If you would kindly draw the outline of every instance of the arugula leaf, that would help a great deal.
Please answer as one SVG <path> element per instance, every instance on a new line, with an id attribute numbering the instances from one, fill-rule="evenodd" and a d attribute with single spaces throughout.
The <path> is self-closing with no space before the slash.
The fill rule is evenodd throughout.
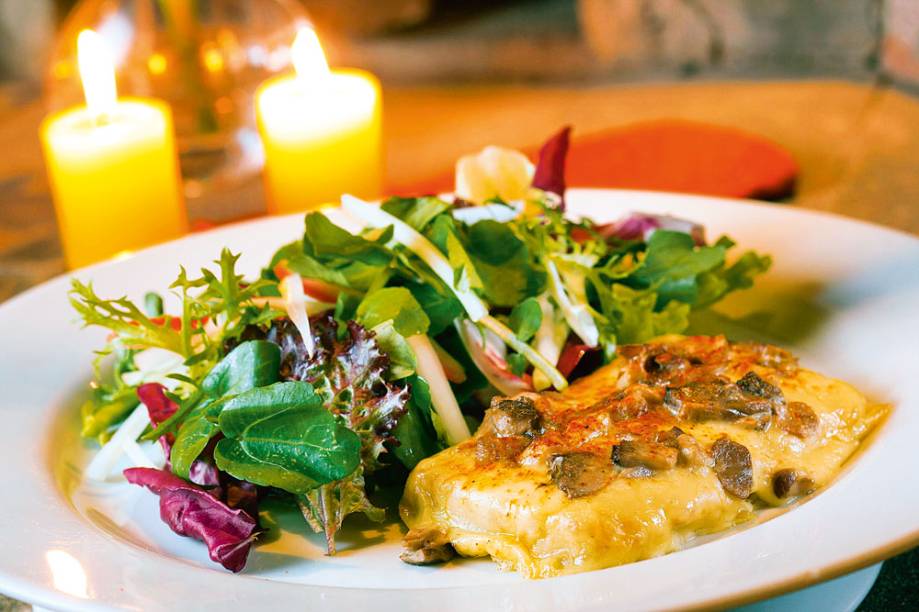
<path id="1" fill-rule="evenodd" d="M 388 287 L 373 292 L 367 295 L 357 308 L 356 320 L 366 327 L 373 328 L 387 321 L 391 321 L 395 330 L 403 336 L 409 336 L 427 333 L 430 323 L 428 317 L 410 291 L 403 287 Z"/>
<path id="2" fill-rule="evenodd" d="M 305 230 L 303 245 L 305 254 L 315 258 L 331 257 L 338 260 L 358 261 L 376 266 L 387 265 L 393 256 L 385 246 L 385 240 L 372 241 L 352 234 L 330 221 L 324 214 L 317 212 L 307 214 L 305 221 Z"/>
<path id="3" fill-rule="evenodd" d="M 470 254 L 482 262 L 493 265 L 501 265 L 510 262 L 524 246 L 523 242 L 516 236 L 508 224 L 486 219 L 468 227 L 468 237 L 465 242 Z"/>
<path id="4" fill-rule="evenodd" d="M 225 438 L 218 442 L 215 456 L 219 467 L 238 478 L 268 486 L 291 486 L 289 472 L 304 479 L 292 493 L 305 493 L 301 486 L 308 480 L 315 486 L 344 478 L 360 465 L 360 438 L 322 407 L 322 400 L 314 391 L 312 385 L 302 382 L 281 382 L 241 393 L 228 401 L 218 417 L 218 424 Z"/>
<path id="5" fill-rule="evenodd" d="M 289 270 L 298 274 L 304 278 L 321 280 L 339 287 L 346 288 L 351 286 L 348 276 L 340 270 L 332 268 L 321 263 L 316 259 L 299 251 L 299 253 L 291 254 L 286 260 L 286 266 Z"/>
<path id="6" fill-rule="evenodd" d="M 512 307 L 527 297 L 539 294 L 545 283 L 545 274 L 534 267 L 528 247 L 513 231 L 510 224 L 500 223 L 493 220 L 484 220 L 468 227 L 468 233 L 463 242 L 465 248 L 474 265 L 483 297 L 495 306 Z"/>
<path id="7" fill-rule="evenodd" d="M 684 233 L 657 229 L 650 237 L 642 264 L 636 268 L 628 278 L 637 288 L 656 288 L 659 295 L 658 302 L 661 306 L 674 299 L 693 304 L 697 295 L 695 279 L 696 275 L 715 269 L 723 265 L 725 260 L 725 247 L 721 245 L 708 247 L 697 247 L 692 237 Z"/>
<path id="8" fill-rule="evenodd" d="M 388 213 L 400 219 L 415 229 L 420 232 L 436 217 L 450 208 L 451 204 L 433 196 L 425 196 L 417 198 L 406 198 L 392 197 L 382 204 L 382 209 Z"/>
<path id="9" fill-rule="evenodd" d="M 466 251 L 456 234 L 451 232 L 446 235 L 445 241 L 449 263 L 454 272 L 453 284 L 460 290 L 483 290 L 484 286 L 474 263 Z"/>
<path id="10" fill-rule="evenodd" d="M 515 305 L 510 315 L 509 325 L 519 339 L 524 342 L 529 342 L 538 330 L 542 321 L 542 310 L 536 298 L 530 297 Z"/>
<path id="11" fill-rule="evenodd" d="M 432 411 L 430 391 L 427 383 L 422 377 L 415 375 L 409 381 L 411 388 L 411 398 L 407 406 L 407 411 L 400 419 L 394 431 L 394 437 L 396 441 L 393 445 L 393 452 L 397 459 L 411 471 L 421 460 L 438 452 L 442 449 L 432 422 Z"/>
<path id="12" fill-rule="evenodd" d="M 454 320 L 463 315 L 463 306 L 449 291 L 442 293 L 431 284 L 424 284 L 416 282 L 410 282 L 405 285 L 417 302 L 425 312 L 429 320 L 428 335 L 436 336 L 452 325 Z"/>

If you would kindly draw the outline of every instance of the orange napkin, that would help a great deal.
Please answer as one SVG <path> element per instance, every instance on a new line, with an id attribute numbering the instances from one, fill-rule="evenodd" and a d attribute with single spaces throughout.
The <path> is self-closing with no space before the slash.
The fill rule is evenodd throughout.
<path id="1" fill-rule="evenodd" d="M 793 194 L 798 167 L 791 155 L 778 145 L 762 137 L 739 129 L 683 120 L 663 119 L 632 124 L 572 140 L 567 163 L 567 185 L 574 187 L 602 187 L 656 190 L 742 198 L 777 199 Z M 433 193 L 453 190 L 453 177 L 451 172 L 393 191 L 402 195 Z"/>

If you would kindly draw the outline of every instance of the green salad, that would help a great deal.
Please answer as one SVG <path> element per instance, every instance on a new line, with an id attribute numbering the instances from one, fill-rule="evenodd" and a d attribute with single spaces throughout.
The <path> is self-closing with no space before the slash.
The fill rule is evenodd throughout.
<path id="1" fill-rule="evenodd" d="M 84 324 L 110 329 L 109 341 L 98 353 L 92 397 L 82 409 L 83 435 L 104 445 L 86 475 L 104 480 L 127 459 L 123 477 L 158 494 L 162 518 L 175 532 L 204 541 L 214 562 L 239 572 L 261 531 L 258 502 L 268 495 L 287 496 L 297 504 L 310 528 L 325 535 L 330 555 L 343 520 L 355 512 L 379 522 L 399 496 L 408 472 L 421 460 L 471 436 L 492 396 L 564 388 L 614 357 L 618 345 L 643 342 L 662 334 L 685 332 L 691 310 L 708 307 L 732 291 L 747 287 L 770 266 L 770 258 L 750 251 L 734 255 L 734 242 L 726 236 L 709 243 L 696 224 L 664 215 L 632 214 L 608 225 L 565 217 L 563 169 L 567 130 L 547 142 L 535 167 L 521 154 L 493 147 L 459 161 L 456 194 L 388 199 L 377 205 L 344 195 L 340 210 L 307 213 L 302 239 L 279 248 L 257 278 L 244 278 L 236 269 L 238 256 L 225 249 L 210 268 L 194 272 L 182 269 L 168 291 L 177 296 L 178 309 L 164 313 L 162 296 L 152 292 L 141 301 L 99 296 L 90 284 L 74 280 L 70 299 Z M 138 450 L 145 441 L 159 446 L 164 463 Z"/>

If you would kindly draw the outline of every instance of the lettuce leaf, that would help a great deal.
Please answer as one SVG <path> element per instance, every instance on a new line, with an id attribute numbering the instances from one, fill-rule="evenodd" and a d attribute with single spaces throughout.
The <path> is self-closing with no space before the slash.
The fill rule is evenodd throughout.
<path id="1" fill-rule="evenodd" d="M 202 401 L 189 410 L 177 433 L 170 455 L 170 460 L 175 474 L 188 479 L 194 463 L 205 449 L 210 441 L 219 431 L 217 420 L 228 399 L 246 391 L 271 384 L 278 380 L 282 352 L 276 344 L 261 340 L 251 340 L 238 345 L 206 375 L 201 383 Z"/>
<path id="2" fill-rule="evenodd" d="M 244 568 L 251 546 L 260 533 L 256 518 L 241 508 L 234 508 L 218 498 L 218 491 L 205 489 L 181 479 L 167 471 L 150 468 L 133 468 L 123 471 L 128 482 L 146 487 L 160 497 L 160 517 L 175 533 L 202 541 L 207 547 L 210 558 L 230 571 L 239 572 Z"/>
<path id="3" fill-rule="evenodd" d="M 438 215 L 447 211 L 452 206 L 447 202 L 431 195 L 417 198 L 407 198 L 391 197 L 382 204 L 383 210 L 405 222 L 416 230 L 420 232 Z"/>
<path id="4" fill-rule="evenodd" d="M 414 335 L 427 333 L 430 325 L 430 320 L 425 312 L 409 290 L 403 287 L 387 287 L 375 291 L 366 295 L 358 307 L 356 313 L 356 320 L 366 327 L 372 328 L 387 321 L 391 321 L 396 332 L 406 337 Z"/>
<path id="5" fill-rule="evenodd" d="M 218 442 L 215 454 L 218 467 L 239 479 L 265 486 L 274 486 L 295 493 L 307 493 L 318 485 L 345 478 L 360 465 L 360 439 L 321 405 L 322 401 L 308 382 L 280 382 L 264 387 L 251 389 L 227 401 L 217 421 L 224 438 Z"/>
<path id="6" fill-rule="evenodd" d="M 565 168 L 571 130 L 571 126 L 565 126 L 544 143 L 540 149 L 532 183 L 533 187 L 555 194 L 561 199 L 561 209 L 564 210 L 565 202 L 564 198 L 566 189 Z"/>

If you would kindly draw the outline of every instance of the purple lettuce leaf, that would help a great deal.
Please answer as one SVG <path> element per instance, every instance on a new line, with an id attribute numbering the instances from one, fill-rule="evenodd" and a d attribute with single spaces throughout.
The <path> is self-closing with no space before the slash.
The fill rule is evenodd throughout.
<path id="1" fill-rule="evenodd" d="M 210 558 L 230 571 L 239 572 L 244 568 L 253 542 L 260 533 L 256 519 L 242 508 L 232 508 L 217 497 L 219 491 L 203 489 L 174 475 L 169 471 L 150 468 L 131 468 L 124 471 L 125 478 L 131 483 L 146 487 L 160 497 L 160 517 L 175 533 L 202 541 L 207 546 Z"/>
<path id="2" fill-rule="evenodd" d="M 178 409 L 178 405 L 165 395 L 166 388 L 161 383 L 147 383 L 140 385 L 137 389 L 137 395 L 140 402 L 144 404 L 148 411 L 149 417 L 154 426 L 158 425 L 173 415 Z"/>
<path id="3" fill-rule="evenodd" d="M 394 385 L 385 380 L 384 375 L 389 366 L 389 357 L 380 349 L 373 332 L 353 321 L 348 321 L 346 334 L 339 336 L 337 322 L 331 314 L 310 318 L 315 347 L 314 354 L 310 357 L 296 328 L 288 319 L 278 319 L 273 322 L 267 338 L 281 346 L 281 380 L 297 380 L 311 383 L 329 411 L 346 419 L 349 427 L 361 437 L 364 465 L 370 472 L 379 466 L 378 457 L 385 450 L 384 442 L 395 442 L 392 433 L 400 418 L 406 411 L 410 392 L 407 388 Z"/>
<path id="4" fill-rule="evenodd" d="M 595 228 L 604 238 L 616 238 L 624 240 L 642 240 L 647 241 L 652 233 L 658 229 L 670 230 L 689 234 L 697 245 L 701 246 L 706 243 L 704 227 L 697 223 L 668 215 L 661 215 L 645 213 L 632 213 L 616 222 L 600 225 Z"/>
<path id="5" fill-rule="evenodd" d="M 558 195 L 561 201 L 560 208 L 564 211 L 566 186 L 565 175 L 566 156 L 568 152 L 571 126 L 565 126 L 542 145 L 540 150 L 532 184 L 538 189 Z"/>

